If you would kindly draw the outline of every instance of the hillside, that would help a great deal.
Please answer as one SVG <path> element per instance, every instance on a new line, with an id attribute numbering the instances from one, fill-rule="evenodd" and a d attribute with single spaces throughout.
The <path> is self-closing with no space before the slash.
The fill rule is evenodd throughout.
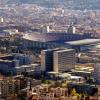
<path id="1" fill-rule="evenodd" d="M 8 4 L 14 4 L 12 3 L 17 4 L 37 4 L 41 6 L 43 6 L 48 8 L 51 7 L 49 8 L 59 6 L 69 9 L 86 9 L 84 8 L 89 9 L 95 9 L 93 10 L 98 9 L 100 10 L 100 0 L 4 0 L 5 3 Z M 3 3 L 3 0 L 1 0 L 2 1 Z"/>

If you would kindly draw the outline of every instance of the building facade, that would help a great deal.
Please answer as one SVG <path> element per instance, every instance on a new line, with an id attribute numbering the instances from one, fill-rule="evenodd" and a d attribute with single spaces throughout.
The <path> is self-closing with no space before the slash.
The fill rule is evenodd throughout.
<path id="1" fill-rule="evenodd" d="M 66 49 L 64 50 L 54 51 L 54 56 L 53 61 L 54 59 L 53 63 L 54 61 L 54 71 L 56 72 L 58 72 L 71 71 L 69 70 L 74 69 L 75 65 L 75 51 L 72 49 Z"/>
<path id="2" fill-rule="evenodd" d="M 41 70 L 44 71 L 52 71 L 53 69 L 53 51 L 55 50 L 50 49 L 52 50 L 43 50 L 41 53 Z"/>
<path id="3" fill-rule="evenodd" d="M 6 98 L 12 96 L 10 95 L 15 95 L 17 92 L 18 94 L 18 92 L 20 89 L 20 81 L 8 78 L 9 79 L 5 79 L 0 82 L 1 92 L 1 96 Z"/>
<path id="4" fill-rule="evenodd" d="M 41 70 L 44 71 L 50 71 L 61 72 L 68 71 L 75 67 L 75 51 L 72 49 L 51 49 L 49 50 L 43 50 L 41 53 Z"/>
<path id="5" fill-rule="evenodd" d="M 93 75 L 96 82 L 100 83 L 100 63 L 96 64 L 95 63 Z"/>

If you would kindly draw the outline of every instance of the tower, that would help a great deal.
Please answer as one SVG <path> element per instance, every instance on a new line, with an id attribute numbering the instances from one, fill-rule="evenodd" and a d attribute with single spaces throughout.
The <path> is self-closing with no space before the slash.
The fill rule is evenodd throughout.
<path id="1" fill-rule="evenodd" d="M 72 25 L 68 27 L 68 31 L 66 32 L 73 34 L 77 33 L 76 32 L 76 27 Z"/>

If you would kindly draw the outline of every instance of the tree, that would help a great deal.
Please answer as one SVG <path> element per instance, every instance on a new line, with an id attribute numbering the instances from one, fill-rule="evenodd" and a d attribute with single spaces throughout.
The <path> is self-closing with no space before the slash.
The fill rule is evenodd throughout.
<path id="1" fill-rule="evenodd" d="M 81 100 L 82 94 L 77 93 L 77 100 Z"/>
<path id="2" fill-rule="evenodd" d="M 51 82 L 48 80 L 44 79 L 43 78 L 42 83 L 46 84 L 50 84 Z"/>
<path id="3" fill-rule="evenodd" d="M 67 83 L 65 81 L 63 84 L 62 82 L 62 87 L 67 87 Z"/>
<path id="4" fill-rule="evenodd" d="M 75 89 L 76 88 L 72 89 L 71 94 L 71 96 L 77 96 L 77 93 Z"/>
<path id="5" fill-rule="evenodd" d="M 81 98 L 82 100 L 85 99 L 86 94 L 84 93 L 82 93 Z"/>
<path id="6" fill-rule="evenodd" d="M 55 88 L 56 87 L 61 87 L 62 86 L 61 82 L 57 81 L 54 83 Z"/>
<path id="7" fill-rule="evenodd" d="M 14 75 L 12 70 L 10 68 L 7 73 L 8 76 L 12 77 Z"/>

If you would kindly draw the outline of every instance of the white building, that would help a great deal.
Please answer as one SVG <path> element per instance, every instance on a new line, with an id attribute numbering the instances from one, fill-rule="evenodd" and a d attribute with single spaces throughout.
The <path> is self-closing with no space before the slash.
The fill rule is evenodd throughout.
<path id="1" fill-rule="evenodd" d="M 74 68 L 75 66 L 75 50 L 71 49 L 51 49 L 47 50 L 43 50 L 41 53 L 41 69 L 44 71 L 48 71 L 61 72 L 68 71 Z"/>
<path id="2" fill-rule="evenodd" d="M 50 27 L 45 25 L 43 27 L 42 25 L 41 32 L 44 33 L 49 33 L 50 31 Z"/>
<path id="3" fill-rule="evenodd" d="M 40 67 L 39 64 L 31 64 L 29 65 L 23 65 L 19 67 L 16 67 L 16 74 L 18 75 L 23 74 L 21 73 L 25 71 L 28 72 L 28 74 L 32 73 L 33 75 L 33 72 L 39 72 L 40 71 Z"/>
<path id="4" fill-rule="evenodd" d="M 66 31 L 69 33 L 75 34 L 76 32 L 76 27 L 72 26 L 69 26 L 68 30 Z"/>
<path id="5" fill-rule="evenodd" d="M 4 22 L 4 18 L 1 17 L 0 19 L 0 23 L 3 23 Z"/>
<path id="6" fill-rule="evenodd" d="M 59 72 L 70 71 L 72 69 L 74 69 L 75 65 L 75 51 L 72 49 L 66 49 L 64 50 L 54 51 L 54 59 L 53 57 L 54 61 L 53 64 L 54 62 L 54 70 L 55 72 Z"/>

